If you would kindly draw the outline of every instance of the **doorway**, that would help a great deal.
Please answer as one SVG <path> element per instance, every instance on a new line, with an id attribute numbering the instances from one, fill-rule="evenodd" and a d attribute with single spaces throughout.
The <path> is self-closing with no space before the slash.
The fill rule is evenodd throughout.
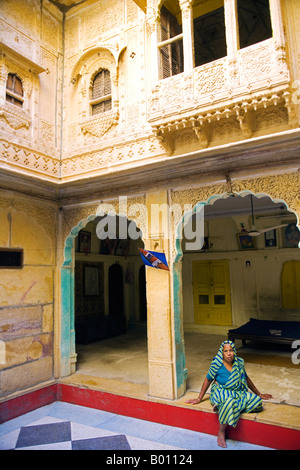
<path id="1" fill-rule="evenodd" d="M 226 325 L 232 325 L 231 304 L 229 270 L 229 265 L 228 260 L 217 260 L 215 261 L 194 261 L 192 265 L 193 277 L 194 318 L 195 324 Z"/>
<path id="2" fill-rule="evenodd" d="M 204 225 L 203 229 L 204 243 L 200 250 L 188 250 L 185 238 L 182 243 L 183 262 L 182 266 L 183 278 L 183 293 L 184 322 L 187 328 L 198 330 L 200 325 L 205 325 L 202 331 L 212 332 L 217 331 L 227 335 L 227 326 L 234 325 L 240 326 L 251 318 L 292 320 L 295 315 L 294 310 L 287 307 L 284 301 L 290 280 L 284 280 L 284 290 L 282 294 L 281 273 L 284 265 L 287 261 L 299 259 L 299 251 L 298 246 L 300 238 L 295 213 L 291 212 L 283 201 L 279 200 L 274 201 L 267 195 L 256 196 L 246 191 L 244 195 L 237 195 L 221 198 L 214 197 L 211 203 L 204 206 Z M 291 245 L 288 235 L 293 230 L 297 235 L 297 241 Z"/>
<path id="3" fill-rule="evenodd" d="M 146 278 L 145 265 L 144 265 L 140 267 L 139 272 L 139 307 L 140 321 L 145 322 L 147 321 L 147 306 L 146 285 Z"/>
<path id="4" fill-rule="evenodd" d="M 124 311 L 123 290 L 123 272 L 122 267 L 118 264 L 114 264 L 109 267 L 109 315 L 112 316 L 119 316 L 117 317 L 123 316 Z"/>
<path id="5" fill-rule="evenodd" d="M 133 382 L 139 380 L 147 382 L 147 323 L 140 320 L 147 317 L 145 308 L 146 294 L 145 269 L 138 249 L 144 247 L 143 238 L 133 239 L 119 238 L 120 217 L 116 216 L 116 238 L 108 237 L 104 239 L 98 237 L 97 227 L 102 218 L 98 217 L 88 222 L 75 239 L 74 292 L 75 345 L 77 357 L 76 370 L 79 374 L 118 379 Z M 82 233 L 88 241 L 87 247 L 83 248 L 80 242 L 83 238 Z M 92 269 L 96 276 L 92 277 L 85 276 L 85 271 Z"/>

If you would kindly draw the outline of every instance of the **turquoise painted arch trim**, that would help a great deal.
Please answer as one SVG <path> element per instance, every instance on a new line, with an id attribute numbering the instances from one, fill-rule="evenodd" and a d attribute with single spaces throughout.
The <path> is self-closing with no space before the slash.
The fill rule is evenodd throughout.
<path id="1" fill-rule="evenodd" d="M 91 214 L 87 218 L 83 219 L 74 227 L 71 230 L 65 241 L 64 250 L 64 261 L 61 270 L 61 358 L 61 377 L 69 376 L 72 372 L 72 358 L 75 357 L 76 351 L 75 324 L 75 313 L 74 309 L 75 301 L 74 297 L 75 289 L 74 277 L 73 258 L 73 254 L 74 240 L 82 228 L 86 226 L 88 222 L 92 221 L 99 215 L 95 214 Z M 110 210 L 106 212 L 110 214 Z"/>
<path id="2" fill-rule="evenodd" d="M 175 247 L 176 251 L 175 264 L 179 261 L 183 255 L 182 248 L 182 238 L 183 228 L 184 224 L 188 221 L 190 217 L 198 212 L 203 206 L 210 205 L 214 204 L 217 200 L 221 199 L 225 199 L 232 196 L 232 194 L 235 196 L 245 197 L 249 195 L 253 195 L 257 198 L 265 197 L 269 197 L 273 203 L 281 203 L 285 205 L 288 211 L 289 210 L 288 206 L 284 200 L 276 198 L 273 199 L 272 196 L 265 193 L 259 193 L 255 194 L 254 192 L 248 190 L 244 190 L 239 193 L 225 193 L 214 195 L 208 198 L 207 201 L 203 201 L 196 203 L 192 210 L 185 213 L 178 225 L 176 229 L 176 234 Z M 298 214 L 295 214 L 297 218 L 297 225 L 299 226 Z"/>
<path id="3" fill-rule="evenodd" d="M 74 296 L 75 292 L 73 262 L 73 252 L 74 240 L 81 229 L 85 227 L 88 222 L 94 220 L 96 216 L 94 213 L 87 218 L 80 221 L 78 225 L 72 229 L 65 242 L 64 251 L 64 261 L 61 270 L 61 377 L 69 376 L 72 372 L 72 366 L 71 361 L 76 353 L 75 328 L 75 314 L 74 307 L 75 301 Z"/>
<path id="4" fill-rule="evenodd" d="M 183 320 L 182 275 L 181 268 L 182 270 L 181 260 L 183 255 L 181 245 L 184 224 L 189 220 L 191 216 L 203 208 L 204 203 L 199 203 L 194 206 L 192 210 L 185 213 L 177 227 L 175 243 L 176 255 L 172 268 L 173 276 L 173 287 L 174 297 L 173 301 L 174 309 L 174 322 L 175 354 L 176 384 L 178 393 L 183 394 L 185 393 L 186 383 L 188 371 L 186 365 L 184 342 Z"/>

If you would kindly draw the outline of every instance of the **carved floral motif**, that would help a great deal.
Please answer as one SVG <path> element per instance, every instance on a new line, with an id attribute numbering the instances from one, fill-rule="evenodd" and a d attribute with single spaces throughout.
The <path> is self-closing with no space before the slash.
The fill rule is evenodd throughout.
<path id="1" fill-rule="evenodd" d="M 3 105 L 0 105 L 0 119 L 4 119 L 7 123 L 12 129 L 19 129 L 23 127 L 27 128 L 28 129 L 31 123 L 31 118 L 23 111 L 19 109 L 15 106 L 11 106 L 7 104 Z"/>
<path id="2" fill-rule="evenodd" d="M 296 114 L 291 102 L 289 75 L 284 50 L 280 56 L 276 52 L 275 40 L 271 38 L 253 46 L 239 50 L 236 57 L 226 57 L 194 69 L 193 76 L 189 77 L 184 74 L 168 78 L 157 83 L 153 89 L 149 109 L 148 120 L 156 136 L 160 141 L 169 155 L 174 151 L 174 139 L 171 135 L 190 126 L 199 140 L 200 148 L 207 148 L 211 143 L 208 135 L 213 135 L 213 123 L 233 116 L 238 122 L 244 138 L 250 138 L 255 130 L 255 112 L 261 107 L 267 110 L 264 114 L 260 112 L 258 125 L 261 130 L 261 117 L 265 116 L 266 127 L 270 127 L 270 122 L 292 126 L 296 126 Z M 279 104 L 287 107 L 287 120 L 281 110 L 276 108 Z"/>
<path id="3" fill-rule="evenodd" d="M 63 239 L 64 241 L 74 228 L 84 228 L 87 223 L 95 218 L 98 212 L 100 205 L 104 209 L 106 205 L 118 215 L 122 212 L 122 208 L 119 207 L 119 199 L 112 199 L 114 200 L 100 201 L 84 206 L 79 206 L 75 208 L 65 208 L 63 212 Z M 145 217 L 145 213 L 136 210 L 138 207 L 145 206 L 146 200 L 144 195 L 137 196 L 128 197 L 127 204 L 127 214 L 133 214 L 129 219 L 136 222 L 137 226 L 142 232 L 145 239 L 148 235 L 147 224 L 148 222 Z"/>
<path id="4" fill-rule="evenodd" d="M 88 119 L 81 123 L 81 129 L 84 134 L 89 134 L 98 137 L 102 137 L 113 125 L 117 124 L 119 115 L 118 116 L 118 111 L 112 110 L 113 111 L 108 111 L 100 115 L 95 116 Z"/>
<path id="5" fill-rule="evenodd" d="M 195 69 L 195 99 L 201 99 L 203 95 L 216 92 L 228 87 L 225 72 L 225 68 L 226 64 L 224 60 L 216 61 L 212 64 L 208 64 L 201 67 Z"/>
<path id="6" fill-rule="evenodd" d="M 252 178 L 231 181 L 231 190 L 233 193 L 240 194 L 246 190 L 254 194 L 270 196 L 274 202 L 284 201 L 289 210 L 293 212 L 300 218 L 300 171 L 297 172 L 274 175 L 264 177 Z M 228 187 L 226 183 L 193 187 L 180 190 L 175 190 L 171 191 L 171 204 L 178 204 L 182 207 L 186 204 L 190 204 L 194 207 L 199 203 L 210 204 L 220 198 L 224 198 L 228 197 Z M 173 255 L 172 259 L 174 260 L 177 253 L 175 247 L 175 239 L 173 235 L 171 242 L 171 251 Z M 183 221 L 177 212 L 177 218 L 174 222 L 176 228 Z"/>

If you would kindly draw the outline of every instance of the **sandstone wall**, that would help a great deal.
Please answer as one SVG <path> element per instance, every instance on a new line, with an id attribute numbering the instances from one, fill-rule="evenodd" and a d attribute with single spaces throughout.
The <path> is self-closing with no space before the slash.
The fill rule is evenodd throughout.
<path id="1" fill-rule="evenodd" d="M 53 340 L 54 318 L 54 291 L 56 244 L 56 207 L 17 198 L 11 198 L 1 195 L 0 200 L 0 248 L 17 248 L 23 250 L 23 267 L 16 269 L 0 269 L 0 337 L 2 354 L 0 360 L 0 395 L 4 395 L 39 384 L 53 378 Z"/>

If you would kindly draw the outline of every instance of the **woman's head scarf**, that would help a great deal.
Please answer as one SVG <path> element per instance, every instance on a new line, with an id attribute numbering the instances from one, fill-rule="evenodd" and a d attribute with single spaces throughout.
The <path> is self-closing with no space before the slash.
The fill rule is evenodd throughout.
<path id="1" fill-rule="evenodd" d="M 214 358 L 211 364 L 208 372 L 208 376 L 210 380 L 214 380 L 219 369 L 223 364 L 223 351 L 224 345 L 228 344 L 232 347 L 234 354 L 234 358 L 232 370 L 230 377 L 228 381 L 224 387 L 237 389 L 238 388 L 247 388 L 246 376 L 244 368 L 244 359 L 237 357 L 236 349 L 234 344 L 231 340 L 227 340 L 222 343 L 217 354 Z"/>
<path id="2" fill-rule="evenodd" d="M 232 348 L 234 352 L 234 358 L 235 360 L 237 356 L 235 344 L 232 341 L 228 340 L 224 340 L 221 345 L 217 354 L 217 356 L 221 356 L 222 362 L 223 360 L 223 349 L 226 344 L 229 344 Z"/>

